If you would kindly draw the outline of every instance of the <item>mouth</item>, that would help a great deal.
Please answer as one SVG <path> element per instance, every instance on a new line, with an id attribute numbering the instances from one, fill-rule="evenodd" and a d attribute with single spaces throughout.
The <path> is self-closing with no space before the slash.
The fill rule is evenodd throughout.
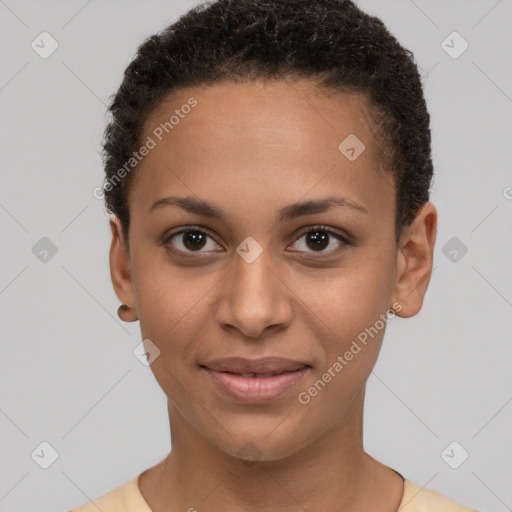
<path id="1" fill-rule="evenodd" d="M 304 362 L 280 357 L 265 357 L 257 359 L 249 359 L 242 357 L 231 357 L 212 360 L 200 366 L 202 366 L 214 371 L 226 372 L 240 375 L 251 376 L 269 376 L 297 370 L 302 368 L 312 366 Z"/>
<path id="2" fill-rule="evenodd" d="M 233 375 L 237 375 L 241 377 L 252 378 L 263 378 L 272 377 L 276 375 L 281 375 L 285 373 L 291 373 L 286 371 L 269 373 L 238 373 L 225 371 L 224 373 L 232 374 Z M 298 370 L 292 370 L 295 371 L 300 371 Z"/>
<path id="3" fill-rule="evenodd" d="M 262 403 L 277 399 L 295 386 L 303 376 L 310 371 L 311 365 L 301 362 L 283 358 L 270 357 L 253 360 L 236 357 L 212 361 L 200 366 L 211 378 L 223 396 L 227 396 L 240 402 L 252 404 Z"/>

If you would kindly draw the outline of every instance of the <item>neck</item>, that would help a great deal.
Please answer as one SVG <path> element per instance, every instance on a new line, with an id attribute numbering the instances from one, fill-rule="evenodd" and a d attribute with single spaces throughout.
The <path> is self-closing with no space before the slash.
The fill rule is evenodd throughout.
<path id="1" fill-rule="evenodd" d="M 352 403 L 337 425 L 306 446 L 292 454 L 279 460 L 247 462 L 230 455 L 211 443 L 189 426 L 177 410 L 169 406 L 172 440 L 172 452 L 156 466 L 144 472 L 139 479 L 139 488 L 153 512 L 173 512 L 177 510 L 218 512 L 228 510 L 235 512 L 253 512 L 259 510 L 277 510 L 281 512 L 294 512 L 306 510 L 321 510 L 326 512 L 343 510 L 347 512 L 365 509 L 387 512 L 397 511 L 403 492 L 402 480 L 399 476 L 364 452 L 362 441 L 363 392 Z M 382 506 L 386 499 L 390 505 Z"/>

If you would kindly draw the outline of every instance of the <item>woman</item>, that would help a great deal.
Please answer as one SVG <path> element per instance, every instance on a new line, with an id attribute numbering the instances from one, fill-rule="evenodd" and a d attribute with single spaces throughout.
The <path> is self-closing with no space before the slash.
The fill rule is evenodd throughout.
<path id="1" fill-rule="evenodd" d="M 365 14 L 348 0 L 218 0 L 192 9 L 164 31 L 147 39 L 139 48 L 110 107 L 112 118 L 106 130 L 104 146 L 106 179 L 103 187 L 112 231 L 110 265 L 113 285 L 120 302 L 119 316 L 126 321 L 140 321 L 146 359 L 167 397 L 173 449 L 163 461 L 91 503 L 82 505 L 73 511 L 141 511 L 145 512 L 278 510 L 283 511 L 471 511 L 434 491 L 424 489 L 363 451 L 362 426 L 366 382 L 377 360 L 387 323 L 397 315 L 406 319 L 420 312 L 431 274 L 437 222 L 436 207 L 428 200 L 432 171 L 429 119 L 419 75 L 411 53 L 404 49 L 377 18 Z"/>

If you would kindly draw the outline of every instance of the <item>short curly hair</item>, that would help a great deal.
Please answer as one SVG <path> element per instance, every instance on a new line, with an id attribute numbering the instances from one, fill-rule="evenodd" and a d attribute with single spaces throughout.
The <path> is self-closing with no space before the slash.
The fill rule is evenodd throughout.
<path id="1" fill-rule="evenodd" d="M 404 226 L 410 225 L 422 205 L 428 200 L 433 171 L 431 152 L 430 118 L 426 105 L 420 77 L 412 52 L 402 47 L 379 18 L 364 13 L 351 0 L 217 0 L 200 3 L 162 31 L 149 37 L 140 45 L 134 58 L 127 67 L 120 87 L 112 97 L 108 112 L 110 118 L 105 130 L 102 151 L 105 173 L 103 189 L 106 208 L 120 219 L 127 248 L 130 221 L 127 194 L 134 172 L 129 172 L 116 186 L 112 186 L 114 177 L 140 146 L 145 121 L 170 92 L 190 86 L 242 81 L 263 80 L 307 79 L 328 90 L 363 94 L 370 105 L 377 143 L 387 167 L 392 173 L 395 196 L 395 234 L 397 243 Z"/>

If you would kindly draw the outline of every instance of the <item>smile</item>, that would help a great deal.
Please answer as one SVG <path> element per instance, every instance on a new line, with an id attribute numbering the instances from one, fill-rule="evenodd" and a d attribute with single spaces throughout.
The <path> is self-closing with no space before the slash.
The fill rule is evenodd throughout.
<path id="1" fill-rule="evenodd" d="M 294 370 L 281 372 L 263 373 L 234 373 L 226 371 L 217 371 L 205 367 L 203 368 L 210 377 L 219 391 L 224 395 L 243 403 L 251 404 L 255 404 L 267 402 L 277 399 L 294 387 L 310 369 L 307 365 Z"/>

